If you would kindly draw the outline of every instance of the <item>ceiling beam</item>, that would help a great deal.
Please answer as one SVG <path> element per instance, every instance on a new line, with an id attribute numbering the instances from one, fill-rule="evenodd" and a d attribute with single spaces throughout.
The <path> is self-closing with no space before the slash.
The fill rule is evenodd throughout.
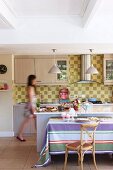
<path id="1" fill-rule="evenodd" d="M 94 16 L 95 16 L 95 14 L 100 6 L 102 0 L 90 0 L 87 7 L 82 19 L 83 27 L 86 28 L 87 28 L 92 21 Z"/>
<path id="2" fill-rule="evenodd" d="M 7 4 L 5 0 L 0 0 L 0 18 L 4 21 L 4 25 L 5 24 L 10 28 L 16 28 L 17 24 L 17 21 L 13 13 Z"/>

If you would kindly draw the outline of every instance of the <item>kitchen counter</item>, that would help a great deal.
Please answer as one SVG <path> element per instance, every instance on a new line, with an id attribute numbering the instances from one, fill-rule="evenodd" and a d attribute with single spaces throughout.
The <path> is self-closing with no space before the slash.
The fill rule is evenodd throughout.
<path id="1" fill-rule="evenodd" d="M 50 117 L 61 117 L 61 114 L 64 112 L 60 112 L 56 111 L 57 112 L 38 112 L 34 113 L 36 114 L 37 130 L 37 151 L 40 152 L 41 150 L 42 145 L 46 129 L 46 126 L 48 121 Z M 85 111 L 83 108 L 78 111 L 77 113 L 80 118 L 80 116 L 83 117 L 94 117 L 92 116 L 101 117 L 113 117 L 113 103 L 105 103 L 103 104 L 90 104 L 86 112 Z M 25 105 L 27 103 L 23 103 L 19 104 L 15 104 L 14 107 L 16 110 L 17 108 L 18 113 L 20 113 L 22 112 L 23 115 Z M 55 104 L 51 103 L 53 104 L 41 104 L 41 106 L 53 106 L 55 107 L 59 105 L 60 104 Z M 22 120 L 23 118 L 23 117 L 22 115 Z M 19 127 L 15 128 L 18 129 L 18 128 Z M 16 124 L 15 126 L 17 126 Z M 14 114 L 15 116 L 15 113 Z M 19 124 L 20 126 L 20 123 Z"/>
<path id="2" fill-rule="evenodd" d="M 64 112 L 60 112 L 56 111 L 57 112 L 38 112 L 34 114 L 36 114 L 37 128 L 37 151 L 40 152 L 41 150 L 42 145 L 46 129 L 47 121 L 48 123 L 49 118 L 54 117 L 61 117 L 61 114 Z M 79 117 L 96 117 L 94 116 L 99 117 L 112 117 L 113 119 L 113 103 L 109 103 L 111 104 L 90 104 L 88 110 L 87 108 L 87 112 L 84 111 L 84 109 L 82 109 L 79 111 L 77 113 Z"/>
<path id="3" fill-rule="evenodd" d="M 91 103 L 89 104 L 95 106 L 93 107 L 98 106 L 113 106 L 113 103 L 109 103 L 95 104 L 91 104 Z M 57 103 L 45 103 L 41 104 L 41 106 L 59 106 L 61 104 Z M 23 103 L 16 103 L 12 106 L 25 106 L 26 102 L 21 102 Z"/>
<path id="4" fill-rule="evenodd" d="M 82 106 L 79 110 L 78 112 L 77 110 L 77 114 L 85 114 L 83 113 L 88 114 L 98 114 L 96 115 L 101 114 L 107 114 L 105 113 L 109 114 L 113 114 L 113 103 L 107 103 L 103 104 L 89 104 L 87 110 L 85 111 Z M 48 114 L 55 115 L 53 114 L 57 114 L 61 115 L 63 112 L 55 111 L 56 112 L 37 112 L 34 114 L 38 115 L 36 114 L 40 115 L 44 115 L 43 114 L 45 115 Z M 68 112 L 69 111 L 64 111 L 64 112 Z M 55 106 L 57 105 L 53 105 L 51 106 Z"/>

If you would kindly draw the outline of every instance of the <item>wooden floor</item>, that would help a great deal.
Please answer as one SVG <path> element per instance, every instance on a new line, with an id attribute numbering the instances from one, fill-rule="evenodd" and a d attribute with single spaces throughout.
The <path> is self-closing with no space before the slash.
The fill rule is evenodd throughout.
<path id="1" fill-rule="evenodd" d="M 36 151 L 36 137 L 34 136 L 30 137 L 26 137 L 27 141 L 22 143 L 22 142 L 17 141 L 17 139 L 13 138 L 0 138 L 0 170 L 30 170 L 34 168 L 30 168 L 37 162 L 38 158 L 38 155 Z M 96 155 L 98 170 L 113 170 L 113 159 L 110 155 L 106 154 L 98 154 L 100 155 Z M 63 165 L 64 161 L 64 155 L 58 155 L 56 156 L 52 156 L 52 162 L 49 166 L 41 168 L 38 168 L 38 170 L 62 170 Z M 80 169 L 78 165 L 77 167 L 77 156 L 75 155 L 70 155 L 68 161 L 68 163 L 67 170 L 78 170 Z M 88 154 L 88 155 L 85 156 L 84 165 L 84 170 L 94 170 L 94 168 L 92 160 L 92 156 Z"/>

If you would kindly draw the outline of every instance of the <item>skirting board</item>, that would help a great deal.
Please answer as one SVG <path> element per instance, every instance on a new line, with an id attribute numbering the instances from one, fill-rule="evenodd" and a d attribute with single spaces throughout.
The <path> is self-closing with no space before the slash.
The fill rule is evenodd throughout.
<path id="1" fill-rule="evenodd" d="M 0 132 L 0 137 L 13 137 L 14 136 L 14 132 L 12 131 L 2 131 L 4 132 Z"/>

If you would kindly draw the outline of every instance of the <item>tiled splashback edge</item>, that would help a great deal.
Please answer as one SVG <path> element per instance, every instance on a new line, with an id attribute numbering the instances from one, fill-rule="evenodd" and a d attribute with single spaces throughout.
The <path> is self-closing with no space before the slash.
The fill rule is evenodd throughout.
<path id="1" fill-rule="evenodd" d="M 96 97 L 98 100 L 102 100 L 104 102 L 111 102 L 112 100 L 112 93 L 113 87 L 111 86 L 105 86 L 103 83 L 103 55 L 97 55 L 93 57 L 92 61 L 94 66 L 98 69 L 99 73 L 98 75 L 94 75 L 92 76 L 92 80 L 94 80 L 98 83 L 86 84 L 81 84 L 75 83 L 80 80 L 80 56 L 75 56 L 75 55 L 73 56 L 69 56 L 69 83 L 67 86 L 70 91 L 70 98 L 73 98 L 77 96 L 85 95 L 87 99 L 88 98 L 91 97 Z M 37 86 L 37 97 L 42 99 L 41 100 L 44 102 L 53 102 L 57 100 L 58 100 L 58 96 L 59 90 L 62 86 L 56 85 L 45 86 L 40 85 L 42 86 Z M 14 99 L 16 103 L 23 102 L 27 101 L 26 100 L 26 87 L 24 86 L 14 86 Z"/>

